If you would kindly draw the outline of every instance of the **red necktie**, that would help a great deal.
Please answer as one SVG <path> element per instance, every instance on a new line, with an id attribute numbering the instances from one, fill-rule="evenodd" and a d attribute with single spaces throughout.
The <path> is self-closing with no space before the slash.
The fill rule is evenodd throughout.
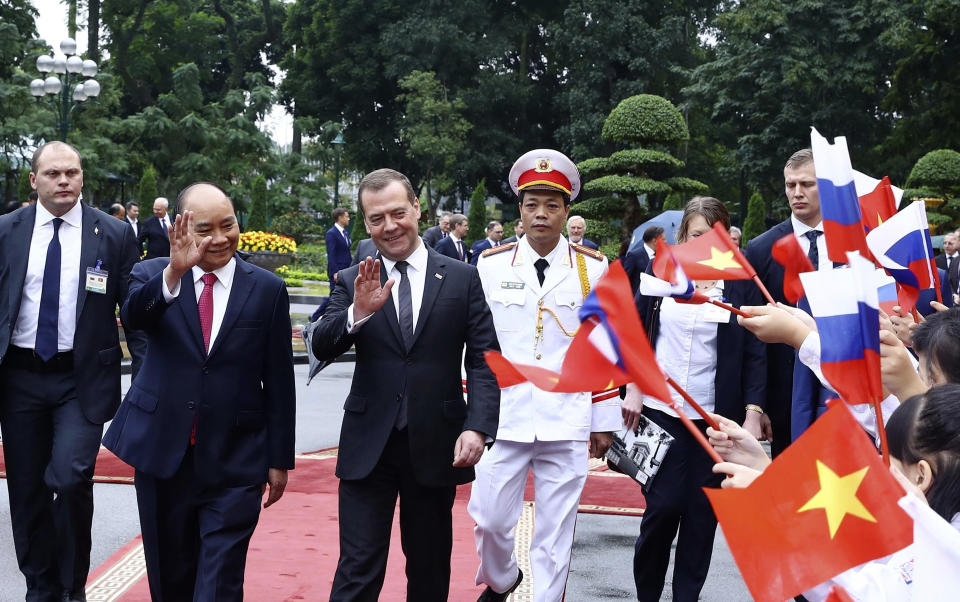
<path id="1" fill-rule="evenodd" d="M 201 278 L 203 282 L 204 286 L 198 301 L 198 309 L 203 337 L 205 350 L 209 352 L 213 317 L 213 286 L 217 279 L 216 275 L 212 273 L 205 273 Z"/>

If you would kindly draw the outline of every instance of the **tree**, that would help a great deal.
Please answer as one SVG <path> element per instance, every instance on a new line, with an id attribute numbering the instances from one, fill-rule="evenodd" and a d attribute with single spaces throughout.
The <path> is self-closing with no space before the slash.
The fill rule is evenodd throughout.
<path id="1" fill-rule="evenodd" d="M 749 199 L 747 215 L 743 225 L 742 242 L 743 246 L 752 239 L 766 231 L 766 209 L 763 197 L 759 192 L 754 192 Z"/>
<path id="2" fill-rule="evenodd" d="M 414 71 L 399 80 L 399 86 L 405 92 L 396 98 L 404 104 L 405 110 L 400 129 L 401 138 L 409 157 L 420 165 L 424 171 L 423 179 L 427 214 L 431 221 L 436 212 L 437 201 L 431 194 L 431 181 L 433 177 L 445 175 L 458 161 L 458 157 L 465 145 L 466 135 L 472 126 L 461 114 L 466 104 L 460 99 L 449 100 L 446 89 L 433 72 Z"/>
<path id="3" fill-rule="evenodd" d="M 245 229 L 248 231 L 264 231 L 267 227 L 267 189 L 266 180 L 262 175 L 258 175 L 253 181 L 251 196 L 251 207 L 249 216 L 247 220 Z"/>
<path id="4" fill-rule="evenodd" d="M 622 146 L 634 147 L 615 152 L 607 157 L 587 159 L 579 164 L 579 169 L 588 179 L 583 186 L 583 191 L 591 196 L 573 205 L 571 211 L 592 219 L 587 228 L 597 236 L 618 240 L 630 235 L 645 214 L 656 214 L 661 210 L 664 198 L 671 193 L 698 193 L 706 191 L 706 186 L 698 181 L 675 175 L 684 164 L 667 150 L 689 139 L 689 134 L 682 116 L 673 104 L 660 96 L 643 94 L 624 99 L 610 113 L 604 123 L 601 135 L 604 139 Z M 618 229 L 614 223 L 617 219 L 621 223 Z"/>
<path id="5" fill-rule="evenodd" d="M 139 182 L 137 198 L 139 207 L 143 208 L 145 211 L 149 211 L 152 207 L 155 200 L 159 195 L 157 184 L 157 176 L 156 171 L 153 167 L 148 165 L 144 171 Z"/>
<path id="6" fill-rule="evenodd" d="M 471 245 L 475 242 L 486 237 L 487 214 L 486 213 L 486 190 L 485 181 L 481 180 L 475 188 L 471 196 L 470 207 L 468 218 L 469 229 L 467 235 L 466 244 Z"/>
<path id="7" fill-rule="evenodd" d="M 711 120 L 722 128 L 731 128 L 736 139 L 737 156 L 749 179 L 769 196 L 780 188 L 782 163 L 796 150 L 809 146 L 809 129 L 811 125 L 828 137 L 848 135 L 853 164 L 868 172 L 883 172 L 887 158 L 880 147 L 895 117 L 881 106 L 886 91 L 885 78 L 892 70 L 895 52 L 875 42 L 898 20 L 898 5 L 890 0 L 853 0 L 846 2 L 828 2 L 821 0 L 755 0 L 751 2 L 728 2 L 714 22 L 716 38 L 713 60 L 695 69 L 690 85 L 685 91 L 689 103 L 709 107 Z M 829 39 L 824 36 L 825 27 L 830 31 Z"/>
<path id="8" fill-rule="evenodd" d="M 927 216 L 930 225 L 941 231 L 948 231 L 960 225 L 960 153 L 946 148 L 929 152 L 918 160 L 911 171 L 906 183 L 909 188 L 904 194 L 905 198 L 923 200 L 928 203 Z M 936 207 L 936 211 L 931 211 L 929 207 L 932 203 Z"/>

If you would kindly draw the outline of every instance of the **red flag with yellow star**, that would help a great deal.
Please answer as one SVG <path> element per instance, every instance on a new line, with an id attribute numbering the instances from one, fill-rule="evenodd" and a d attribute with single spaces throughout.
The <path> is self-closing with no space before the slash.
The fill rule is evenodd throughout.
<path id="1" fill-rule="evenodd" d="M 660 279 L 671 280 L 660 275 L 670 271 L 669 261 L 670 255 L 679 262 L 686 276 L 694 280 L 732 280 L 751 279 L 756 273 L 736 244 L 731 239 L 726 229 L 721 223 L 716 222 L 712 230 L 682 244 L 670 246 L 671 254 L 657 253 L 654 259 L 653 271 Z"/>
<path id="2" fill-rule="evenodd" d="M 912 520 L 896 503 L 905 493 L 883 464 L 876 449 L 843 403 L 833 403 L 827 411 L 747 488 L 718 490 L 705 489 L 742 575 L 753 597 L 759 602 L 789 599 L 859 564 L 888 555 L 909 545 L 913 540 Z"/>
<path id="3" fill-rule="evenodd" d="M 873 191 L 858 198 L 862 216 L 861 220 L 867 233 L 897 213 L 897 202 L 888 176 L 884 176 Z"/>

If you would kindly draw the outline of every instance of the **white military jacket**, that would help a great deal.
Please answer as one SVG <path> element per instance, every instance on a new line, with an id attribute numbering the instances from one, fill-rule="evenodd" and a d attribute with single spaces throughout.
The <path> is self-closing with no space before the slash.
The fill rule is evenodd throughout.
<path id="1" fill-rule="evenodd" d="M 607 259 L 601 253 L 579 245 L 571 245 L 561 236 L 552 263 L 545 273 L 544 284 L 540 285 L 533 262 L 538 256 L 524 236 L 519 242 L 493 248 L 484 252 L 477 264 L 484 292 L 492 313 L 502 354 L 511 362 L 536 366 L 559 372 L 573 335 L 579 326 L 578 313 L 585 295 L 578 264 L 583 263 L 590 291 L 607 270 Z M 620 400 L 615 391 L 572 393 L 552 393 L 541 390 L 527 382 L 501 390 L 500 415 L 497 439 L 519 442 L 570 440 L 587 441 L 591 432 L 617 431 L 622 428 Z M 538 316 L 542 330 L 538 337 Z"/>

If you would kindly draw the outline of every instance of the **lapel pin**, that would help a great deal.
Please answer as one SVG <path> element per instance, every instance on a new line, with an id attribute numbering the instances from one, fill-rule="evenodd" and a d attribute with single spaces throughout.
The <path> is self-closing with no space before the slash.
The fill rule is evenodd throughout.
<path id="1" fill-rule="evenodd" d="M 94 231 L 95 236 L 99 236 L 99 228 L 95 226 Z"/>
<path id="2" fill-rule="evenodd" d="M 443 278 L 443 276 L 439 273 L 435 273 L 434 275 L 438 280 L 442 280 Z"/>

